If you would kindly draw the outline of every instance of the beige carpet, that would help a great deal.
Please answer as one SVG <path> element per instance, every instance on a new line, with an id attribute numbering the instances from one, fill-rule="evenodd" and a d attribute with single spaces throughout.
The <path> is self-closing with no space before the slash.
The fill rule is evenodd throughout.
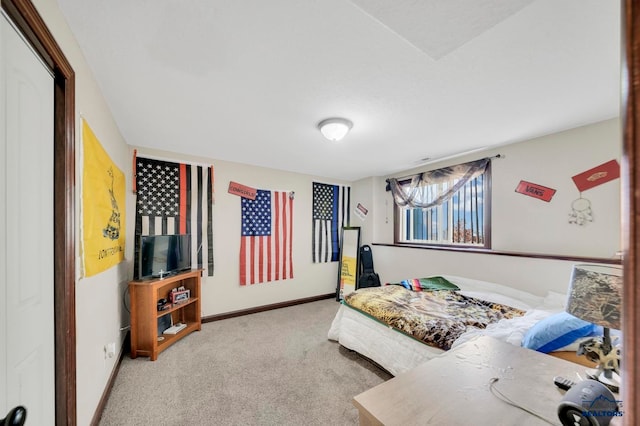
<path id="1" fill-rule="evenodd" d="M 99 425 L 355 425 L 358 421 L 357 411 L 350 401 L 354 396 L 390 378 L 389 374 L 327 338 L 328 329 L 339 306 L 332 298 L 320 301 L 204 324 L 201 331 L 191 334 L 162 353 L 154 363 L 143 357 L 133 360 L 125 355 Z"/>

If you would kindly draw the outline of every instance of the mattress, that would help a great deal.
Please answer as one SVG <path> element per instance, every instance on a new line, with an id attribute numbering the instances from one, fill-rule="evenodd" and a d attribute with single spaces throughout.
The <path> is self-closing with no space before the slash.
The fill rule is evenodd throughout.
<path id="1" fill-rule="evenodd" d="M 391 327 L 344 304 L 341 304 L 333 320 L 328 333 L 328 338 L 338 342 L 343 346 L 370 359 L 395 376 L 411 369 L 443 353 L 444 350 L 423 343 Z M 501 340 L 519 345 L 523 335 L 529 327 L 537 321 L 554 312 L 553 308 L 544 306 L 545 298 L 498 284 L 461 277 L 444 275 L 445 278 L 458 286 L 461 294 L 495 303 L 499 303 L 527 311 L 527 315 L 514 321 L 501 321 L 499 325 L 488 332 Z M 455 343 L 467 341 L 475 335 L 471 332 L 461 335 Z"/>
<path id="2" fill-rule="evenodd" d="M 448 351 L 458 338 L 468 330 L 478 328 L 482 329 L 503 319 L 508 319 L 524 315 L 525 311 L 503 304 L 499 304 L 464 295 L 451 289 L 439 290 L 418 291 L 398 285 L 386 285 L 381 287 L 367 288 L 345 295 L 343 304 L 369 315 L 387 325 L 429 345 Z"/>
<path id="3" fill-rule="evenodd" d="M 443 350 L 429 346 L 375 320 L 345 305 L 341 304 L 328 332 L 328 338 L 338 342 L 348 349 L 355 351 L 376 363 L 394 376 L 409 370 L 423 363 L 444 352 Z"/>

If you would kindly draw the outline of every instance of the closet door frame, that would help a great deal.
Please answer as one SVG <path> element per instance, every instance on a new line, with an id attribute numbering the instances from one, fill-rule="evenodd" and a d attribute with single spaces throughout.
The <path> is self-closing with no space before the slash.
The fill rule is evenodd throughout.
<path id="1" fill-rule="evenodd" d="M 76 254 L 75 233 L 76 192 L 75 179 L 75 74 L 73 69 L 34 6 L 30 0 L 1 0 L 2 9 L 53 73 L 54 77 L 54 215 L 54 292 L 55 344 L 55 425 L 77 425 L 76 405 L 76 335 L 75 312 L 75 258 Z"/>

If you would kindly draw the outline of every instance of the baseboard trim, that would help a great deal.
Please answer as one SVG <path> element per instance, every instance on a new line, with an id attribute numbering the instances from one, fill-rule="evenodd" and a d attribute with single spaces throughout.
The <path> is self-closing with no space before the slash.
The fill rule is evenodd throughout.
<path id="1" fill-rule="evenodd" d="M 121 348 L 118 360 L 113 369 L 104 390 L 101 398 L 97 406 L 90 424 L 92 426 L 98 426 L 112 389 L 120 368 L 122 360 L 126 353 L 130 353 L 130 336 L 128 331 L 121 345 Z"/>
<path id="2" fill-rule="evenodd" d="M 255 307 L 247 309 L 218 314 L 202 317 L 201 321 L 204 323 L 217 321 L 261 312 L 276 309 L 323 300 L 333 298 L 335 298 L 335 292 L 331 293 L 283 302 Z"/>

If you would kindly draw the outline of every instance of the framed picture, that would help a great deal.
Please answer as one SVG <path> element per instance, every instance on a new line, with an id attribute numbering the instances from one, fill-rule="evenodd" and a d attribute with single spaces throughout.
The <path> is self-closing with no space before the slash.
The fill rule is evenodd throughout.
<path id="1" fill-rule="evenodd" d="M 184 302 L 190 299 L 190 291 L 191 290 L 187 289 L 186 290 L 172 291 L 170 294 L 170 300 L 172 304 Z"/>

